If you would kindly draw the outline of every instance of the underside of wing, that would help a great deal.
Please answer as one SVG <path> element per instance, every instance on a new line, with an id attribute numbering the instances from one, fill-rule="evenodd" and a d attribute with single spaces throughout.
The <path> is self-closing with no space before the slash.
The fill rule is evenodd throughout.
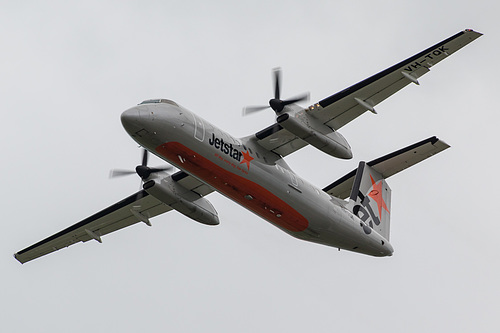
<path id="1" fill-rule="evenodd" d="M 368 110 L 375 113 L 375 107 L 384 100 L 408 85 L 413 83 L 418 85 L 420 77 L 431 70 L 430 68 L 482 35 L 472 30 L 464 30 L 381 72 L 351 86 L 304 109 L 294 105 L 296 109 L 291 112 L 291 116 L 302 126 L 303 133 L 295 135 L 292 127 L 288 126 L 283 122 L 274 124 L 255 134 L 258 144 L 270 151 L 285 156 L 307 145 L 309 137 L 325 135 L 330 135 Z M 320 146 L 324 143 L 320 142 L 315 147 L 324 151 Z M 327 137 L 323 142 L 329 142 Z M 344 148 L 349 150 L 348 144 Z M 334 153 L 330 155 L 338 157 Z M 282 113 L 280 117 L 286 116 Z"/>
<path id="2" fill-rule="evenodd" d="M 213 188 L 201 181 L 188 174 L 183 171 L 180 171 L 172 175 L 172 179 L 183 187 L 200 195 L 201 196 L 205 196 L 213 192 L 214 190 Z"/>
<path id="3" fill-rule="evenodd" d="M 146 191 L 142 190 L 99 212 L 55 234 L 27 248 L 15 253 L 15 257 L 19 262 L 24 263 L 60 249 L 64 248 L 79 242 L 85 242 L 94 239 L 101 242 L 100 237 L 107 234 L 131 225 L 141 221 L 149 224 L 149 218 L 159 215 L 172 209 L 147 193 Z"/>
<path id="4" fill-rule="evenodd" d="M 384 100 L 404 87 L 412 83 L 419 84 L 418 80 L 421 76 L 430 71 L 430 68 L 482 35 L 480 33 L 470 30 L 464 30 L 389 68 L 335 94 L 322 100 L 315 104 L 309 107 L 308 112 L 314 117 L 319 119 L 328 126 L 336 130 L 342 127 L 368 110 L 375 112 L 374 107 Z"/>
<path id="5" fill-rule="evenodd" d="M 149 219 L 173 209 L 144 190 L 142 190 L 95 214 L 31 246 L 18 252 L 14 256 L 19 262 L 24 263 L 79 242 L 85 242 L 91 240 L 95 240 L 101 243 L 101 236 L 108 234 L 136 223 L 141 222 L 151 225 Z M 214 191 L 213 188 L 182 171 L 180 171 L 170 176 L 175 183 L 178 184 L 186 190 L 196 193 L 195 197 L 202 197 Z"/>
<path id="6" fill-rule="evenodd" d="M 266 149 L 282 156 L 288 155 L 306 146 L 308 143 L 302 140 L 282 127 L 282 126 L 277 123 L 255 134 L 255 135 L 258 140 L 257 142 Z"/>
<path id="7" fill-rule="evenodd" d="M 379 173 L 383 178 L 387 178 L 426 159 L 448 148 L 450 146 L 436 137 L 432 137 L 412 145 L 371 161 L 366 164 Z M 343 199 L 349 197 L 353 184 L 357 170 L 352 171 L 322 190 L 333 196 Z"/>

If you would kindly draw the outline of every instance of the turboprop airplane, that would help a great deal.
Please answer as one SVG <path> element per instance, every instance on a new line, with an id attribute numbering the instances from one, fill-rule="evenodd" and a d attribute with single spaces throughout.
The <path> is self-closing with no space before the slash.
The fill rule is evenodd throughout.
<path id="1" fill-rule="evenodd" d="M 290 235 L 300 239 L 373 256 L 390 256 L 394 252 L 389 240 L 391 204 L 391 191 L 386 181 L 387 178 L 449 147 L 435 136 L 369 162 L 360 162 L 357 169 L 322 189 L 317 188 L 295 174 L 282 158 L 309 144 L 331 156 L 343 159 L 352 158 L 351 147 L 337 130 L 367 111 L 375 112 L 374 107 L 391 95 L 410 84 L 419 84 L 419 80 L 431 67 L 482 35 L 471 30 L 464 30 L 385 70 L 305 108 L 295 104 L 308 98 L 306 94 L 285 101 L 280 98 L 280 69 L 274 72 L 274 98 L 269 101 L 269 106 L 245 108 L 244 115 L 270 107 L 276 114 L 276 123 L 255 134 L 241 138 L 235 138 L 175 102 L 165 99 L 147 100 L 123 112 L 121 118 L 123 126 L 130 136 L 145 149 L 142 163 L 134 170 L 143 180 L 143 189 L 99 212 L 15 254 L 17 261 L 24 263 L 75 243 L 93 240 L 102 243 L 102 236 L 139 222 L 151 226 L 151 218 L 171 210 L 175 210 L 198 222 L 209 225 L 219 225 L 218 213 L 205 196 L 216 191 L 239 204 Z M 181 170 L 171 174 L 169 168 L 152 168 L 147 166 L 148 151 Z M 113 176 L 134 173 L 128 171 L 115 171 Z"/>

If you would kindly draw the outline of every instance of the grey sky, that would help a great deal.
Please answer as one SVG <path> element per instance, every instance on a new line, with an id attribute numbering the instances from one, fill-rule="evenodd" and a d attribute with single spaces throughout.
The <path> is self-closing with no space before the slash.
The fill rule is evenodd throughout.
<path id="1" fill-rule="evenodd" d="M 4 332 L 277 332 L 359 332 L 498 331 L 500 288 L 497 201 L 498 81 L 499 5 L 491 1 L 423 1 L 418 2 L 384 1 L 256 1 L 245 3 L 230 1 L 84 1 L 1 1 L 0 20 L 0 88 L 4 124 L 2 133 L 3 217 L 0 247 L 1 280 L 0 323 Z M 107 180 L 111 168 L 132 168 L 140 162 L 140 151 L 120 125 L 120 112 L 148 98 L 170 98 L 238 137 L 254 133 L 275 121 L 271 111 L 241 119 L 242 106 L 266 103 L 272 94 L 271 68 L 282 66 L 284 98 L 309 90 L 313 103 L 394 64 L 468 27 L 486 34 L 432 69 L 430 73 L 378 106 L 378 115 L 367 113 L 341 130 L 355 151 L 353 161 L 336 160 L 308 147 L 286 158 L 294 171 L 321 188 L 355 168 L 359 159 L 372 159 L 435 134 L 453 147 L 389 180 L 392 191 L 391 241 L 396 253 L 390 258 L 374 258 L 296 240 L 218 194 L 207 196 L 219 212 L 221 225 L 212 229 L 172 212 L 152 220 L 153 228 L 140 224 L 102 238 L 104 243 L 90 242 L 76 245 L 21 266 L 11 254 L 60 230 L 131 194 L 139 188 L 139 177 Z"/>

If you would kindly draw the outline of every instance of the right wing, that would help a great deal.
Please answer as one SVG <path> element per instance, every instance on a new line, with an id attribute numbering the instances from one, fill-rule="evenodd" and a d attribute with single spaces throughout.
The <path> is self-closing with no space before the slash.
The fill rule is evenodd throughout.
<path id="1" fill-rule="evenodd" d="M 20 263 L 24 263 L 79 242 L 85 242 L 93 239 L 101 243 L 101 236 L 140 222 L 150 225 L 149 219 L 173 209 L 157 199 L 144 190 L 142 190 L 95 214 L 55 234 L 32 245 L 14 254 L 14 256 Z M 205 196 L 213 191 L 212 188 L 184 172 L 180 171 L 171 176 L 174 180 L 187 189 L 197 193 L 201 196 Z"/>

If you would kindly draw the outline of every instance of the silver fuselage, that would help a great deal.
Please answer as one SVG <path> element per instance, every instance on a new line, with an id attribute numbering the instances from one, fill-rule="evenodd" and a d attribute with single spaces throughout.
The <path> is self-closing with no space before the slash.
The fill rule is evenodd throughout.
<path id="1" fill-rule="evenodd" d="M 121 117 L 123 126 L 136 142 L 164 160 L 210 186 L 218 192 L 241 205 L 289 234 L 297 238 L 334 247 L 375 256 L 391 256 L 394 250 L 388 241 L 375 231 L 367 235 L 363 230 L 361 220 L 347 209 L 347 202 L 333 197 L 312 185 L 294 173 L 280 156 L 261 147 L 253 136 L 237 139 L 182 107 L 173 103 L 141 104 L 124 112 Z"/>

